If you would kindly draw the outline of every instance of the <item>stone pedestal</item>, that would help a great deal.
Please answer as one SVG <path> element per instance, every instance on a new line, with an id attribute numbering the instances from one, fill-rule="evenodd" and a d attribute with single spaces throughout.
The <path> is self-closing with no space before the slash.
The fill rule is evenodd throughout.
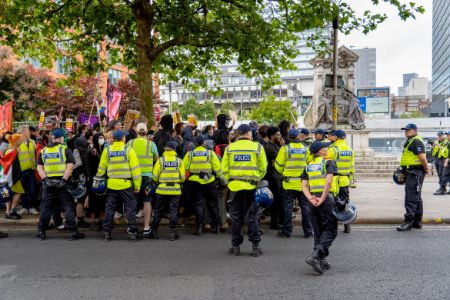
<path id="1" fill-rule="evenodd" d="M 355 157 L 372 157 L 374 156 L 374 152 L 373 150 L 369 148 L 369 131 L 367 130 L 347 130 L 349 129 L 345 130 L 347 135 L 346 139 L 347 143 L 353 150 L 355 154 Z"/>

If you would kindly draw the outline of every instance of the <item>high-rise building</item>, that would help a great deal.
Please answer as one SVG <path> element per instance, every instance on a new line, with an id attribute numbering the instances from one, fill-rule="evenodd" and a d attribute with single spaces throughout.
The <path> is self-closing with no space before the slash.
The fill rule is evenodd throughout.
<path id="1" fill-rule="evenodd" d="M 355 69 L 354 73 L 355 77 L 355 91 L 360 88 L 376 87 L 376 48 L 365 48 L 361 49 L 352 49 L 359 57 L 359 59 L 355 65 Z"/>
<path id="2" fill-rule="evenodd" d="M 450 0 L 433 0 L 432 51 L 432 92 L 434 101 L 442 101 L 450 97 L 450 20 Z"/>
<path id="3" fill-rule="evenodd" d="M 403 87 L 407 87 L 412 79 L 418 78 L 419 77 L 418 73 L 405 73 L 407 74 L 403 74 Z"/>

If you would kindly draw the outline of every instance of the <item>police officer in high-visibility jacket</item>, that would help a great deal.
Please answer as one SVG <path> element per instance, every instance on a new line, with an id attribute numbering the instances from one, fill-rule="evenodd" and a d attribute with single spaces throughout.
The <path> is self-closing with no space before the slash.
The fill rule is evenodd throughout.
<path id="1" fill-rule="evenodd" d="M 35 215 L 38 214 L 37 207 L 35 191 L 35 171 L 37 166 L 36 163 L 36 146 L 34 141 L 30 138 L 31 136 L 30 131 L 28 126 L 20 126 L 17 132 L 25 137 L 24 141 L 20 145 L 18 149 L 18 156 L 20 164 L 21 172 L 21 180 L 25 193 L 22 197 L 21 200 L 23 208 L 19 212 L 19 214 L 25 214 L 30 213 Z"/>
<path id="2" fill-rule="evenodd" d="M 124 206 L 124 212 L 127 216 L 128 226 L 127 232 L 131 241 L 136 241 L 140 240 L 136 224 L 136 214 L 137 200 L 135 194 L 139 193 L 141 185 L 141 172 L 138 159 L 134 149 L 125 145 L 125 134 L 121 129 L 117 129 L 112 132 L 113 144 L 104 149 L 102 153 L 98 169 L 97 176 L 102 177 L 106 175 L 108 179 L 107 182 L 107 195 L 105 209 L 105 217 L 103 227 L 105 233 L 104 238 L 108 243 L 111 239 L 111 234 L 113 227 L 114 215 L 116 211 L 117 204 L 122 201 Z"/>
<path id="3" fill-rule="evenodd" d="M 240 255 L 240 246 L 243 242 L 242 229 L 244 221 L 247 220 L 249 241 L 253 244 L 252 256 L 257 256 L 262 254 L 259 244 L 261 240 L 259 229 L 259 219 L 258 208 L 255 202 L 255 194 L 256 186 L 260 180 L 264 177 L 267 170 L 267 161 L 264 149 L 261 144 L 252 141 L 252 135 L 251 128 L 248 124 L 243 124 L 238 127 L 238 140 L 227 147 L 222 158 L 222 171 L 228 183 L 228 187 L 231 192 L 230 198 L 231 202 L 230 207 L 230 214 L 232 222 L 232 247 L 229 253 L 235 256 Z"/>
<path id="4" fill-rule="evenodd" d="M 85 237 L 83 233 L 78 232 L 75 215 L 75 206 L 73 200 L 66 187 L 67 182 L 71 175 L 75 160 L 70 150 L 63 144 L 64 140 L 64 130 L 57 128 L 52 131 L 51 136 L 52 142 L 42 150 L 39 156 L 37 168 L 39 174 L 43 181 L 43 192 L 40 210 L 40 216 L 38 226 L 39 231 L 37 237 L 41 240 L 46 240 L 46 230 L 50 221 L 53 211 L 57 208 L 63 207 L 65 214 L 65 228 L 70 231 L 70 240 L 77 240 Z"/>
<path id="5" fill-rule="evenodd" d="M 352 179 L 354 175 L 354 153 L 352 149 L 348 146 L 345 140 L 346 136 L 345 131 L 341 130 L 336 130 L 329 133 L 328 137 L 332 144 L 328 151 L 328 158 L 334 160 L 336 163 L 338 170 L 339 193 L 338 197 L 341 202 L 349 203 L 349 187 Z M 344 224 L 344 233 L 350 233 L 351 229 L 350 224 Z"/>
<path id="6" fill-rule="evenodd" d="M 442 131 L 438 131 L 438 141 L 436 141 L 432 151 L 432 154 L 435 159 L 435 164 L 437 172 L 439 179 L 439 189 L 433 195 L 444 195 L 446 192 L 446 185 L 442 184 L 443 178 L 444 165 L 445 161 L 448 156 L 449 148 L 449 142 L 448 140 Z"/>
<path id="7" fill-rule="evenodd" d="M 310 145 L 310 151 L 314 156 L 313 160 L 307 164 L 302 176 L 302 185 L 303 191 L 311 206 L 311 219 L 314 232 L 314 250 L 312 255 L 306 259 L 306 263 L 312 266 L 315 271 L 322 275 L 324 270 L 328 270 L 330 266 L 326 259 L 329 254 L 329 249 L 337 235 L 338 223 L 333 211 L 336 205 L 335 197 L 339 190 L 337 177 L 335 176 L 338 172 L 335 161 L 326 159 L 330 143 L 325 143 L 316 141 Z"/>
<path id="8" fill-rule="evenodd" d="M 397 231 L 407 231 L 413 228 L 418 229 L 422 228 L 423 207 L 423 203 L 421 195 L 422 187 L 424 179 L 426 173 L 430 173 L 431 171 L 428 166 L 425 151 L 425 145 L 422 138 L 417 133 L 417 126 L 414 124 L 409 124 L 400 130 L 405 130 L 405 136 L 407 140 L 404 145 L 404 149 L 401 158 L 400 165 L 405 173 L 405 206 L 406 212 L 404 216 L 404 221 L 401 225 L 397 227 Z"/>
<path id="9" fill-rule="evenodd" d="M 150 233 L 149 237 L 156 240 L 158 236 L 157 232 L 162 215 L 167 205 L 169 205 L 169 211 L 170 215 L 169 219 L 170 223 L 170 242 L 180 238 L 177 232 L 177 227 L 179 202 L 182 191 L 181 185 L 185 180 L 185 170 L 184 165 L 181 159 L 177 157 L 176 150 L 179 144 L 175 141 L 168 141 L 163 149 L 164 151 L 162 156 L 156 161 L 153 172 L 153 180 L 159 183 L 156 191 L 156 195 L 153 218 L 151 225 Z"/>
<path id="10" fill-rule="evenodd" d="M 307 162 L 308 149 L 299 138 L 299 131 L 296 129 L 290 129 L 288 135 L 293 137 L 288 145 L 281 147 L 279 152 L 275 161 L 275 167 L 278 173 L 282 174 L 283 180 L 283 195 L 284 223 L 282 228 L 278 235 L 279 237 L 290 238 L 293 228 L 292 219 L 293 205 L 296 198 L 298 200 L 301 208 L 303 233 L 305 238 L 311 237 L 313 233 L 311 224 L 310 211 L 310 206 L 302 191 L 302 182 L 301 178 L 303 171 L 306 166 Z"/>
<path id="11" fill-rule="evenodd" d="M 210 215 L 212 231 L 217 234 L 221 232 L 221 219 L 219 215 L 218 202 L 218 193 L 216 185 L 216 178 L 220 180 L 223 185 L 227 185 L 221 171 L 221 164 L 216 154 L 212 151 L 205 148 L 205 140 L 203 136 L 199 134 L 194 140 L 195 149 L 186 154 L 183 161 L 186 171 L 189 175 L 187 180 L 189 199 L 194 202 L 195 209 L 197 220 L 197 235 L 202 235 L 205 218 L 205 203 Z"/>
<path id="12" fill-rule="evenodd" d="M 144 222 L 144 237 L 148 238 L 150 233 L 151 203 L 154 197 L 145 192 L 152 180 L 152 175 L 154 164 L 158 159 L 158 151 L 155 143 L 147 139 L 147 127 L 145 123 L 139 123 L 136 128 L 138 137 L 128 142 L 128 146 L 134 149 L 138 158 L 142 177 L 141 189 L 138 195 L 138 207 L 143 204 Z"/>

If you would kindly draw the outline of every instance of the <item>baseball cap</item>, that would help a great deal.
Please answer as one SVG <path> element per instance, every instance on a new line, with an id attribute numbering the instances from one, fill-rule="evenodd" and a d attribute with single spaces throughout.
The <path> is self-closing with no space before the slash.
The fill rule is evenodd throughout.
<path id="1" fill-rule="evenodd" d="M 314 141 L 310 146 L 309 149 L 312 154 L 314 154 L 318 153 L 321 149 L 329 147 L 331 143 L 327 143 L 318 141 Z"/>
<path id="2" fill-rule="evenodd" d="M 51 136 L 56 139 L 59 138 L 64 137 L 64 130 L 60 128 L 56 128 L 52 130 Z"/>
<path id="3" fill-rule="evenodd" d="M 115 125 L 116 125 L 120 123 L 122 123 L 118 120 L 113 120 L 109 122 L 108 125 L 108 130 L 114 130 Z"/>
<path id="4" fill-rule="evenodd" d="M 238 130 L 237 128 L 239 134 L 244 134 L 252 130 L 250 126 L 246 124 L 241 124 L 238 128 Z"/>
<path id="5" fill-rule="evenodd" d="M 298 137 L 297 136 L 299 135 L 299 131 L 296 129 L 290 129 L 288 132 L 288 136 Z"/>
<path id="6" fill-rule="evenodd" d="M 444 132 L 443 131 L 439 131 L 438 130 L 437 135 L 440 136 L 444 135 Z"/>
<path id="7" fill-rule="evenodd" d="M 327 133 L 327 132 L 322 129 L 317 129 L 312 132 L 314 133 L 323 135 Z"/>
<path id="8" fill-rule="evenodd" d="M 249 124 L 249 125 L 252 130 L 256 130 L 258 129 L 258 125 L 256 121 L 251 121 Z"/>
<path id="9" fill-rule="evenodd" d="M 118 129 L 114 131 L 113 134 L 113 139 L 116 140 L 122 140 L 125 135 L 125 134 L 122 130 Z"/>
<path id="10" fill-rule="evenodd" d="M 345 131 L 341 130 L 336 130 L 332 131 L 332 133 L 329 133 L 337 137 L 338 138 L 345 138 L 346 136 L 346 135 Z"/>
<path id="11" fill-rule="evenodd" d="M 310 131 L 308 129 L 304 128 L 303 127 L 300 131 L 301 134 L 308 135 L 310 134 Z"/>
<path id="12" fill-rule="evenodd" d="M 145 123 L 141 123 L 137 124 L 136 128 L 138 132 L 141 131 L 147 131 L 147 127 Z"/>
<path id="13" fill-rule="evenodd" d="M 173 150 L 176 150 L 177 146 L 178 148 L 178 143 L 175 141 L 168 141 L 165 146 L 165 147 L 169 148 Z"/>
<path id="14" fill-rule="evenodd" d="M 203 136 L 201 135 L 199 135 L 195 137 L 194 140 L 194 144 L 197 146 L 203 145 L 205 140 Z"/>
<path id="15" fill-rule="evenodd" d="M 402 130 L 417 130 L 417 126 L 415 124 L 409 123 L 411 124 L 408 124 L 404 127 L 400 129 Z"/>

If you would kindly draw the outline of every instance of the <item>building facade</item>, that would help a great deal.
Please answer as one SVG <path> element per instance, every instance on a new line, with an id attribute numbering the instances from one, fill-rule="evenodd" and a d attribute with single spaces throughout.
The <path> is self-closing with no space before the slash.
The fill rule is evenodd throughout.
<path id="1" fill-rule="evenodd" d="M 359 60 L 355 63 L 355 91 L 360 88 L 365 88 L 376 87 L 376 48 L 365 48 L 361 49 L 351 49 L 359 56 Z"/>
<path id="2" fill-rule="evenodd" d="M 433 0 L 432 41 L 432 87 L 433 101 L 443 101 L 450 97 L 450 0 Z"/>

